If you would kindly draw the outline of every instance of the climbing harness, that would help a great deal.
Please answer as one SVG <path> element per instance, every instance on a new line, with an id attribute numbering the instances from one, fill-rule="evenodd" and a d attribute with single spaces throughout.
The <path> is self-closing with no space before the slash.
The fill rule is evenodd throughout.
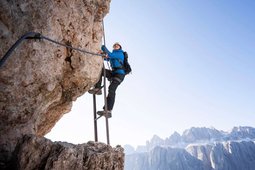
<path id="1" fill-rule="evenodd" d="M 39 33 L 35 32 L 29 32 L 25 34 L 18 39 L 6 53 L 1 59 L 0 62 L 0 69 L 3 64 L 4 64 L 7 59 L 15 49 L 16 48 L 18 47 L 23 40 L 28 39 L 40 39 L 38 40 L 44 39 L 51 42 L 64 47 L 78 51 L 84 53 L 92 55 L 101 56 L 103 56 L 103 54 L 94 53 L 86 50 L 73 47 L 69 45 L 64 44 L 47 37 Z"/>

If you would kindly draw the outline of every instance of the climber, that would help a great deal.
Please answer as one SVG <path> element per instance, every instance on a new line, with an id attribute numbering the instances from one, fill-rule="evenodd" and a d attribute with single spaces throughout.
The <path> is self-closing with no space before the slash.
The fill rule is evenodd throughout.
<path id="1" fill-rule="evenodd" d="M 103 45 L 101 48 L 102 52 L 106 53 L 105 61 L 110 61 L 110 63 L 112 70 L 110 70 L 106 69 L 106 75 L 107 79 L 111 82 L 108 88 L 107 105 L 107 111 L 103 110 L 104 111 L 98 111 L 97 114 L 101 116 L 103 115 L 109 118 L 111 117 L 111 112 L 113 108 L 115 100 L 116 91 L 117 87 L 121 84 L 125 77 L 125 71 L 122 66 L 122 64 L 124 61 L 124 56 L 123 52 L 122 47 L 119 43 L 115 43 L 113 46 L 113 51 L 111 52 Z M 101 95 L 102 93 L 101 86 L 103 73 L 103 69 L 99 80 L 96 84 L 94 88 L 88 91 L 89 93 L 94 94 Z"/>

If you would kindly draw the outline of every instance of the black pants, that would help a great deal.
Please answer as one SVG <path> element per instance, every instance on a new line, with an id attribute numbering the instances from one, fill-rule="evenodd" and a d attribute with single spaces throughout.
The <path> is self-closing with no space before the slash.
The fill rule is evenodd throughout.
<path id="1" fill-rule="evenodd" d="M 111 70 L 106 69 L 106 78 L 111 82 L 108 88 L 107 104 L 107 108 L 108 110 L 112 110 L 115 102 L 116 91 L 118 86 L 119 86 L 124 79 L 125 77 L 125 75 L 117 74 L 113 74 Z M 99 80 L 96 84 L 95 87 L 96 88 L 100 88 L 102 83 L 102 78 L 104 75 L 103 69 Z"/>

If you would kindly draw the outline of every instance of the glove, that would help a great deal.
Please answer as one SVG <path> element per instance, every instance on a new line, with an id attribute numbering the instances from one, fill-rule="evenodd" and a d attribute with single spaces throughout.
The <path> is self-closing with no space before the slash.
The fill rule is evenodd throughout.
<path id="1" fill-rule="evenodd" d="M 105 52 L 106 47 L 107 46 L 103 45 L 101 46 L 101 50 Z"/>

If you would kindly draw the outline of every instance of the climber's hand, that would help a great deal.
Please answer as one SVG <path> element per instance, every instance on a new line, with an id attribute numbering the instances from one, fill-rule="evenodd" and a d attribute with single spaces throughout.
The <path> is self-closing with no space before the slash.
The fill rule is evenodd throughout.
<path id="1" fill-rule="evenodd" d="M 104 53 L 103 57 L 106 59 L 110 58 L 109 57 L 108 55 Z"/>
<path id="2" fill-rule="evenodd" d="M 104 53 L 101 49 L 100 51 L 99 49 L 98 54 L 103 54 Z"/>

